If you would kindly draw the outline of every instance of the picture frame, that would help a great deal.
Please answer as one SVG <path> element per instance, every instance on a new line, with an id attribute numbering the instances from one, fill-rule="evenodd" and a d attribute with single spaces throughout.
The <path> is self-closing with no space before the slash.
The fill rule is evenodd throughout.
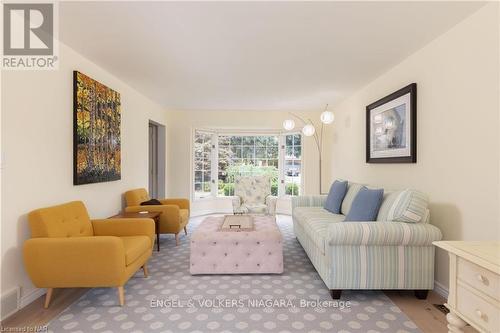
<path id="1" fill-rule="evenodd" d="M 366 163 L 417 163 L 417 83 L 412 83 L 366 106 Z"/>

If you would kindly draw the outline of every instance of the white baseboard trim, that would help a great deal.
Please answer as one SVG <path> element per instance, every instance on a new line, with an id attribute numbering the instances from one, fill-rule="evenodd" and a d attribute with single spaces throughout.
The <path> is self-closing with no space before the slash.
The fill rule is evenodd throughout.
<path id="1" fill-rule="evenodd" d="M 45 288 L 37 288 L 28 294 L 21 297 L 19 303 L 19 310 L 23 308 L 41 296 L 42 296 L 47 293 Z"/>
<path id="2" fill-rule="evenodd" d="M 3 317 L 1 319 L 2 321 L 8 318 L 22 309 L 37 299 L 47 293 L 45 288 L 38 288 L 36 289 L 35 289 L 29 293 L 19 298 L 18 297 L 17 307 L 15 310 L 7 314 Z"/>
<path id="3" fill-rule="evenodd" d="M 449 292 L 447 288 L 442 284 L 436 281 L 434 283 L 434 292 L 435 292 L 441 296 L 446 299 L 448 299 L 448 296 Z"/>

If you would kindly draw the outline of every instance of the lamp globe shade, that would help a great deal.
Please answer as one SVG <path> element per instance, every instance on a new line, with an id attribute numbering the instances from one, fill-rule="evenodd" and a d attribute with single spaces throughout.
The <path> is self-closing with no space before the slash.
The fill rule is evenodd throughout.
<path id="1" fill-rule="evenodd" d="M 335 117 L 334 116 L 333 112 L 327 111 L 325 111 L 321 113 L 320 119 L 322 123 L 326 124 L 330 124 L 333 122 Z"/>
<path id="2" fill-rule="evenodd" d="M 295 126 L 295 124 L 294 120 L 288 119 L 283 122 L 283 128 L 288 131 L 292 130 Z"/>
<path id="3" fill-rule="evenodd" d="M 315 132 L 315 128 L 314 126 L 310 124 L 307 124 L 303 127 L 302 132 L 305 136 L 313 136 Z"/>

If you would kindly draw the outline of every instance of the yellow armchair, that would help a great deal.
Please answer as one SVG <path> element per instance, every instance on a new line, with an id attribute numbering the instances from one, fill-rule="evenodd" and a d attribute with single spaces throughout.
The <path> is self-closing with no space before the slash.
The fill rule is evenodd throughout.
<path id="1" fill-rule="evenodd" d="M 186 227 L 189 221 L 190 213 L 190 202 L 188 199 L 178 198 L 160 199 L 161 205 L 153 205 L 141 206 L 140 204 L 151 199 L 148 193 L 144 188 L 127 191 L 125 194 L 126 204 L 125 212 L 132 212 L 146 211 L 153 212 L 161 212 L 159 225 L 160 233 L 165 234 L 175 234 L 176 245 L 179 245 L 179 233 L 184 229 L 185 234 L 187 235 L 187 229 Z"/>
<path id="2" fill-rule="evenodd" d="M 117 287 L 120 305 L 124 305 L 124 285 L 135 272 L 142 267 L 146 278 L 148 273 L 146 264 L 152 253 L 155 233 L 154 221 L 150 219 L 121 219 L 91 220 L 83 203 L 79 201 L 75 201 L 56 206 L 39 209 L 31 212 L 28 217 L 33 237 L 24 243 L 23 254 L 26 269 L 35 286 L 39 288 L 47 288 L 45 307 L 49 306 L 53 288 L 101 287 Z"/>

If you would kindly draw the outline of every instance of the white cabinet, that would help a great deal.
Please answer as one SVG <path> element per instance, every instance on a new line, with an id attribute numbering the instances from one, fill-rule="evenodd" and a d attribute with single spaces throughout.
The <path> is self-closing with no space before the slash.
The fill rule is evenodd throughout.
<path id="1" fill-rule="evenodd" d="M 459 333 L 463 332 L 462 328 L 468 323 L 481 332 L 488 332 L 495 333 L 500 332 L 500 242 L 476 242 L 454 241 L 440 241 L 433 244 L 449 252 L 450 261 L 450 279 L 449 294 L 447 306 L 451 312 L 447 315 L 449 333 Z"/>

